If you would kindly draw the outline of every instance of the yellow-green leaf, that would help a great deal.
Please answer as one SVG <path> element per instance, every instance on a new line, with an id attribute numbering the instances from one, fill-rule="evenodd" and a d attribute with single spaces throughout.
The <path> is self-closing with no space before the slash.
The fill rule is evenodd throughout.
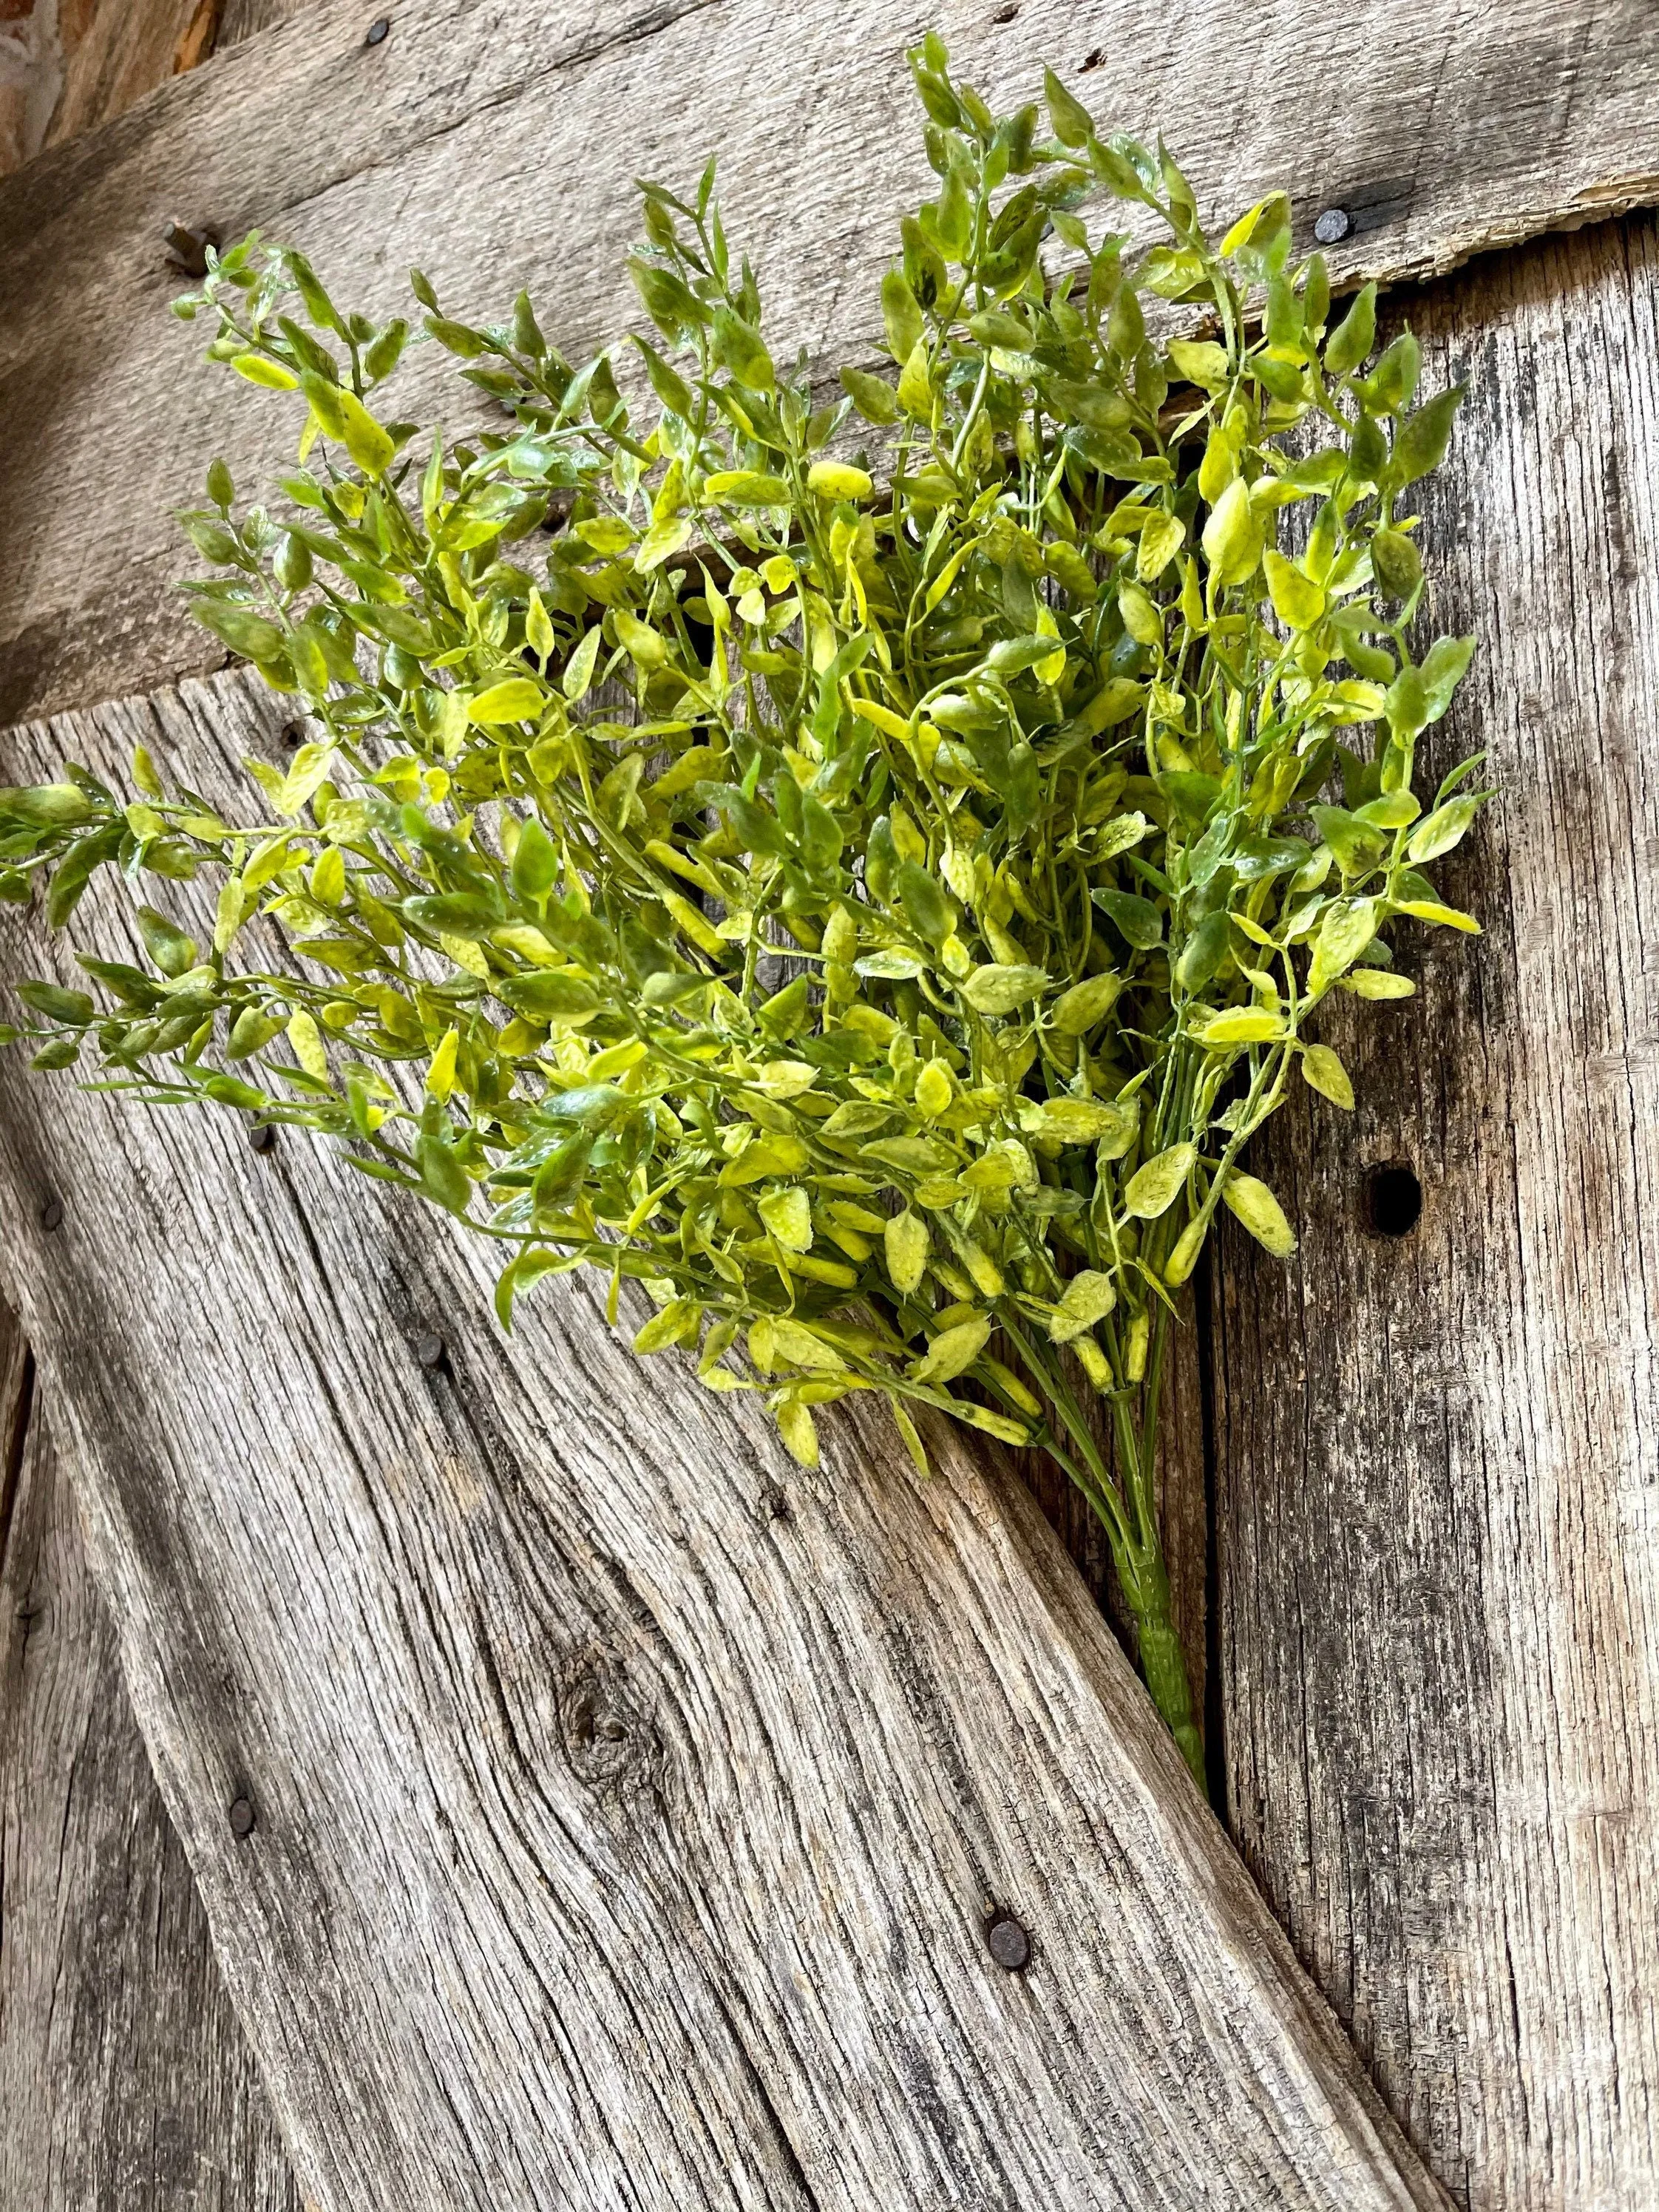
<path id="1" fill-rule="evenodd" d="M 1282 1015 L 1264 1008 L 1240 1008 L 1222 1012 L 1208 1018 L 1195 1033 L 1206 1048 L 1213 1049 L 1273 1041 L 1284 1034 L 1285 1025 Z"/>
<path id="2" fill-rule="evenodd" d="M 1178 516 L 1161 512 L 1148 519 L 1140 533 L 1136 562 L 1136 575 L 1142 582 L 1154 580 L 1179 551 L 1185 539 L 1185 526 Z"/>
<path id="3" fill-rule="evenodd" d="M 1223 390 L 1231 379 L 1231 367 L 1226 350 L 1213 341 L 1190 341 L 1179 339 L 1171 341 L 1167 349 L 1170 362 L 1177 376 L 1208 390 Z"/>
<path id="4" fill-rule="evenodd" d="M 1270 547 L 1262 556 L 1271 602 L 1276 615 L 1291 629 L 1301 632 L 1313 628 L 1324 616 L 1327 596 L 1322 587 L 1304 574 L 1296 564 Z"/>
<path id="5" fill-rule="evenodd" d="M 1249 489 L 1242 478 L 1235 477 L 1220 495 L 1205 526 L 1201 541 L 1203 551 L 1218 581 L 1224 586 L 1241 584 L 1252 574 L 1261 556 L 1262 538 L 1249 498 Z"/>
<path id="6" fill-rule="evenodd" d="M 1131 1178 L 1123 1194 L 1126 1211 L 1142 1220 L 1157 1218 L 1168 1210 L 1187 1182 L 1197 1158 L 1194 1144 L 1185 1141 L 1169 1147 L 1143 1164 Z"/>
<path id="7" fill-rule="evenodd" d="M 1407 900 L 1397 902 L 1396 910 L 1432 925 L 1449 927 L 1466 933 L 1481 933 L 1481 924 L 1472 915 L 1435 901 L 1428 900 Z"/>
<path id="8" fill-rule="evenodd" d="M 1109 969 L 1071 987 L 1055 1002 L 1049 1015 L 1052 1028 L 1062 1036 L 1081 1036 L 1109 1012 L 1122 988 L 1123 977 Z"/>
<path id="9" fill-rule="evenodd" d="M 869 497 L 874 487 L 870 474 L 857 466 L 822 459 L 813 464 L 808 472 L 807 482 L 809 490 L 829 500 L 857 502 Z"/>
<path id="10" fill-rule="evenodd" d="M 653 629 L 627 609 L 618 608 L 612 612 L 618 640 L 638 665 L 647 671 L 662 666 L 668 660 L 668 643 Z"/>
<path id="11" fill-rule="evenodd" d="M 769 1194 L 757 1201 L 757 1210 L 769 1231 L 789 1251 L 802 1253 L 811 1249 L 813 1235 L 810 1203 L 805 1191 L 797 1186 Z"/>
<path id="12" fill-rule="evenodd" d="M 1055 1342 L 1068 1343 L 1110 1314 L 1116 1303 L 1115 1287 L 1108 1275 L 1097 1270 L 1085 1269 L 1071 1279 L 1048 1322 L 1048 1334 Z"/>
<path id="13" fill-rule="evenodd" d="M 817 1431 L 809 1407 L 795 1395 L 786 1398 L 776 1409 L 775 1419 L 781 1438 L 795 1460 L 807 1468 L 816 1468 L 819 1463 L 819 1449 Z"/>
<path id="14" fill-rule="evenodd" d="M 482 726 L 497 726 L 539 719 L 547 697 L 541 686 L 528 678 L 510 678 L 486 688 L 470 700 L 467 711 L 471 722 Z"/>
<path id="15" fill-rule="evenodd" d="M 1342 988 L 1364 999 L 1376 1000 L 1402 999 L 1415 994 L 1416 985 L 1411 979 L 1389 969 L 1363 967 L 1342 978 Z"/>
<path id="16" fill-rule="evenodd" d="M 897 396 L 901 407 L 914 417 L 923 422 L 932 419 L 933 393 L 929 378 L 927 341 L 922 338 L 918 340 L 905 363 L 897 387 Z"/>
<path id="17" fill-rule="evenodd" d="M 1171 1252 L 1164 1269 L 1164 1279 L 1170 1288 L 1178 1288 L 1188 1279 L 1195 1264 L 1207 1230 L 1207 1214 L 1202 1212 L 1187 1224 Z"/>
<path id="18" fill-rule="evenodd" d="M 1287 1257 L 1297 1249 L 1297 1239 L 1276 1196 L 1266 1183 L 1253 1176 L 1235 1171 L 1228 1176 L 1221 1192 L 1225 1204 L 1255 1238 L 1276 1257 Z"/>
<path id="19" fill-rule="evenodd" d="M 1042 968 L 1027 964 L 986 963 L 976 968 L 957 987 L 969 1006 L 982 1015 L 1006 1014 L 1036 996 L 1048 985 L 1048 976 Z"/>
<path id="20" fill-rule="evenodd" d="M 1322 1043 L 1308 1046 L 1303 1054 L 1302 1073 L 1309 1085 L 1345 1110 L 1353 1110 L 1355 1101 L 1352 1083 L 1343 1061 L 1333 1048 Z"/>
<path id="21" fill-rule="evenodd" d="M 883 1232 L 888 1276 L 901 1296 L 908 1296 L 919 1286 L 927 1266 L 931 1245 L 930 1234 L 924 1221 L 908 1210 L 890 1218 Z"/>
<path id="22" fill-rule="evenodd" d="M 307 1010 L 301 1009 L 293 1014 L 288 1024 L 287 1034 L 300 1066 L 306 1073 L 319 1081 L 327 1081 L 329 1073 L 327 1058 L 317 1022 Z"/>
<path id="23" fill-rule="evenodd" d="M 293 390 L 298 388 L 299 379 L 281 365 L 251 352 L 244 352 L 232 357 L 231 367 L 246 380 L 257 386 L 273 390 Z"/>
<path id="24" fill-rule="evenodd" d="M 443 1036 L 431 1055 L 425 1085 L 428 1094 L 441 1101 L 449 1097 L 454 1086 L 459 1045 L 459 1030 L 453 1025 Z"/>
<path id="25" fill-rule="evenodd" d="M 988 1342 L 992 1329 L 989 1318 L 981 1316 L 946 1328 L 931 1340 L 926 1354 L 915 1370 L 917 1381 L 947 1382 L 956 1379 L 973 1364 Z"/>
<path id="26" fill-rule="evenodd" d="M 343 420 L 341 436 L 352 459 L 370 477 L 380 477 L 393 458 L 397 448 L 389 434 L 352 392 L 343 389 L 336 395 Z"/>

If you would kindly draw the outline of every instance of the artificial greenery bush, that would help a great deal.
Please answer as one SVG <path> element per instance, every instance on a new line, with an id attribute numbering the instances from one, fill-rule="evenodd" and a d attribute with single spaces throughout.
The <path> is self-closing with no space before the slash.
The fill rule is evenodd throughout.
<path id="1" fill-rule="evenodd" d="M 139 754 L 131 802 L 79 768 L 58 785 L 0 794 L 3 885 L 63 928 L 100 866 L 137 887 L 143 963 L 78 956 L 95 993 L 25 986 L 39 1066 L 98 1058 L 97 1081 L 164 1104 L 202 1099 L 342 1139 L 356 1167 L 437 1201 L 503 1246 L 499 1313 L 542 1275 L 591 1262 L 655 1300 L 635 1349 L 684 1348 L 710 1389 L 759 1391 L 798 1459 L 816 1461 L 815 1407 L 876 1389 L 922 1469 L 921 1407 L 1054 1455 L 1106 1526 L 1152 1694 L 1195 1771 L 1200 1754 L 1154 1514 L 1153 1477 L 1170 1329 L 1218 1205 L 1280 1256 L 1295 1237 L 1243 1150 L 1297 1079 L 1347 1109 L 1349 1076 L 1309 1024 L 1333 989 L 1382 1001 L 1410 993 L 1386 942 L 1397 917 L 1473 930 L 1424 875 L 1476 814 L 1466 762 L 1424 808 L 1412 791 L 1414 744 L 1451 701 L 1471 641 L 1408 647 L 1424 571 L 1404 494 L 1443 453 L 1458 392 L 1413 407 L 1419 349 L 1401 334 L 1374 362 L 1374 288 L 1334 320 L 1322 258 L 1293 267 L 1287 202 L 1264 200 L 1213 245 L 1169 155 L 1109 141 L 1051 75 L 1046 109 L 994 118 L 931 38 L 912 58 L 939 193 L 909 217 L 879 305 L 892 375 L 849 365 L 829 397 L 767 349 L 756 278 L 730 252 L 707 174 L 690 201 L 648 184 L 635 277 L 655 333 L 577 369 L 545 340 L 526 296 L 497 329 L 451 320 L 416 273 L 425 329 L 497 408 L 494 426 L 452 442 L 386 416 L 377 396 L 411 333 L 339 311 L 301 256 L 245 240 L 177 311 L 212 323 L 211 357 L 295 401 L 305 426 L 279 510 L 240 507 L 222 463 L 185 526 L 217 577 L 190 587 L 197 617 L 303 707 L 313 732 L 283 772 L 252 761 L 264 818 L 232 824 Z M 164 885 L 204 871 L 219 884 L 210 944 L 168 918 Z M 1103 192 L 1162 224 L 1161 244 L 1090 232 L 1077 210 Z"/>

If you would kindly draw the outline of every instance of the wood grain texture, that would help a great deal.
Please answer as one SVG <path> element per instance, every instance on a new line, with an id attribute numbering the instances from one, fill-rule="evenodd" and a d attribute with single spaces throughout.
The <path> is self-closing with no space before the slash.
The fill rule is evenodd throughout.
<path id="1" fill-rule="evenodd" d="M 26 1317 L 73 1449 L 96 1568 L 112 1598 L 137 1711 L 303 2184 L 324 2212 L 386 2208 L 983 2208 L 1410 2207 L 1443 2201 L 1391 2128 L 1027 1493 L 940 1434 L 938 1477 L 921 1483 L 882 1423 L 837 1422 L 822 1474 L 796 1470 L 752 1403 L 706 1395 L 670 1359 L 641 1374 L 585 1281 L 566 1280 L 504 1340 L 489 1316 L 489 1255 L 443 1218 L 386 1197 L 307 1141 L 256 1156 L 230 1119 L 140 1115 L 28 1076 L 12 1056 L 0 1074 L 3 1179 L 24 1225 L 13 1257 Z M 13 769 L 68 750 L 113 763 L 137 738 L 211 796 L 252 746 L 276 747 L 281 705 L 230 678 L 24 734 Z M 983 1929 L 995 1907 L 1018 1913 L 1036 1946 L 1023 1977 L 993 1964 Z M 224 1807 L 245 1790 L 259 1813 L 247 1844 L 229 1836 Z M 434 1329 L 447 1357 L 423 1371 L 412 1346 Z M 52 1189 L 67 1208 L 57 1231 L 34 1225 Z"/>
<path id="2" fill-rule="evenodd" d="M 189 1867 L 163 1808 L 120 1675 L 110 1618 L 92 1580 L 67 1480 L 44 1420 L 30 1413 L 30 1374 L 20 1329 L 0 1308 L 0 1435 L 7 1451 L 0 1522 L 0 2204 L 14 2212 L 300 2212 L 300 2200 L 247 2047 L 224 1990 Z"/>
<path id="3" fill-rule="evenodd" d="M 216 52 L 222 52 L 238 41 L 278 23 L 305 3 L 305 0 L 222 0 L 216 37 Z"/>
<path id="4" fill-rule="evenodd" d="M 1215 1310 L 1221 1678 L 1232 1823 L 1249 1862 L 1408 2129 L 1462 2203 L 1492 2212 L 1643 2212 L 1659 2200 L 1659 2018 L 1655 2003 L 1659 1809 L 1659 233 L 1646 217 L 1489 262 L 1413 304 L 1431 386 L 1466 376 L 1471 388 L 1449 464 L 1425 501 L 1437 627 L 1480 633 L 1475 668 L 1432 750 L 1440 770 L 1483 746 L 1503 796 L 1450 875 L 1452 895 L 1486 921 L 1478 944 L 1429 936 L 1408 955 L 1423 989 L 1407 1006 L 1342 1025 L 1361 1108 L 1351 1122 L 1310 1101 L 1285 1115 L 1264 1157 L 1304 1236 L 1289 1273 L 1227 1243 Z M 1398 1160 L 1421 1177 L 1421 1224 L 1401 1241 L 1365 1234 L 1360 1208 L 1368 1170 Z"/>
<path id="5" fill-rule="evenodd" d="M 101 126 L 171 77 L 181 64 L 191 67 L 191 28 L 204 0 L 58 0 L 64 54 L 64 82 L 44 143 L 51 149 Z"/>
<path id="6" fill-rule="evenodd" d="M 1429 11 L 1359 0 L 1330 36 L 1300 0 L 1178 10 L 1158 0 L 1030 0 L 1012 14 L 963 0 L 898 16 L 881 0 L 795 8 L 784 38 L 772 0 L 407 0 L 382 44 L 365 47 L 366 0 L 319 0 L 157 92 L 104 131 L 41 158 L 0 187 L 0 283 L 9 307 L 0 343 L 0 413 L 29 429 L 0 450 L 0 721 L 142 689 L 214 663 L 181 627 L 170 587 L 185 566 L 167 514 L 196 496 L 207 458 L 222 451 L 245 483 L 264 477 L 291 448 L 291 410 L 204 366 L 164 307 L 178 287 L 157 242 L 170 216 L 236 234 L 255 226 L 304 246 L 349 296 L 378 313 L 407 307 L 403 272 L 419 261 L 455 313 L 495 317 L 527 283 L 558 341 L 579 349 L 616 338 L 636 313 L 623 261 L 635 229 L 634 177 L 654 173 L 684 184 L 717 152 L 731 230 L 758 255 L 775 346 L 805 344 L 823 365 L 873 345 L 878 282 L 903 205 L 927 180 L 902 49 L 933 17 L 968 72 L 1000 101 L 1031 97 L 1050 58 L 1111 125 L 1163 131 L 1189 161 L 1202 201 L 1234 210 L 1270 188 L 1293 189 L 1306 227 L 1322 206 L 1346 206 L 1356 228 L 1334 256 L 1340 275 L 1421 275 L 1486 246 L 1637 204 L 1658 191 L 1659 58 L 1648 0 L 1463 0 Z M 411 360 L 401 406 L 465 408 L 442 356 Z"/>

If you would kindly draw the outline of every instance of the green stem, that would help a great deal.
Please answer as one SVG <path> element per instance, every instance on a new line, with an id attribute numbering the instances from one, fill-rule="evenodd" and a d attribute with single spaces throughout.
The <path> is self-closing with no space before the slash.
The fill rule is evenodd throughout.
<path id="1" fill-rule="evenodd" d="M 1138 1433 L 1125 1397 L 1116 1393 L 1111 1401 L 1122 1480 L 1115 1480 L 1060 1364 L 1040 1352 L 1017 1316 L 1003 1306 L 998 1318 L 1036 1390 L 1050 1408 L 1077 1454 L 1050 1445 L 1051 1455 L 1082 1492 L 1106 1532 L 1124 1596 L 1136 1623 L 1141 1667 L 1147 1689 L 1201 1790 L 1206 1788 L 1203 1747 L 1196 1720 L 1185 1658 L 1173 1621 L 1168 1571 L 1153 1505 L 1152 1464 L 1158 1406 L 1164 1388 L 1162 1328 L 1154 1365 L 1147 1378 L 1144 1428 Z"/>
<path id="2" fill-rule="evenodd" d="M 1206 1789 L 1203 1744 L 1195 1717 L 1184 1654 L 1173 1623 L 1170 1584 L 1161 1547 L 1155 1547 L 1140 1567 L 1138 1577 L 1120 1564 L 1126 1595 L 1136 1619 L 1141 1668 L 1150 1693 L 1201 1791 Z"/>

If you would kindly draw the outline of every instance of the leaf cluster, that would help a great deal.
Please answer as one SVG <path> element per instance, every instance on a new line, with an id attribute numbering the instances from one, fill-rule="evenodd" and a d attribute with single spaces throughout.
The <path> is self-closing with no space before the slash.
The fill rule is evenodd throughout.
<path id="1" fill-rule="evenodd" d="M 813 1407 L 855 1390 L 882 1391 L 920 1463 L 919 1407 L 1052 1450 L 1090 1495 L 1151 1618 L 1162 1569 L 1150 1501 L 1164 1331 L 1221 1205 L 1275 1254 L 1295 1246 L 1284 1211 L 1240 1154 L 1297 1077 L 1346 1109 L 1349 1076 L 1310 1025 L 1333 989 L 1379 1002 L 1410 994 L 1390 946 L 1400 920 L 1472 931 L 1427 872 L 1467 832 L 1484 797 L 1457 769 L 1425 808 L 1413 790 L 1417 740 L 1449 706 L 1473 641 L 1409 644 L 1425 573 L 1408 490 L 1443 454 L 1459 392 L 1418 402 L 1419 349 L 1408 332 L 1376 352 L 1374 287 L 1335 310 L 1322 257 L 1294 262 L 1289 203 L 1268 198 L 1212 241 L 1168 151 L 1106 138 L 1051 74 L 1045 109 L 994 118 L 931 37 L 912 57 L 938 191 L 904 219 L 870 353 L 827 393 L 769 348 L 755 273 L 732 255 L 707 173 L 691 198 L 647 183 L 634 276 L 650 328 L 580 367 L 547 342 L 526 295 L 494 327 L 452 319 L 416 271 L 417 342 L 447 348 L 497 423 L 458 440 L 386 416 L 377 398 L 412 331 L 340 311 L 301 256 L 248 240 L 219 257 L 179 313 L 213 323 L 209 354 L 301 410 L 299 453 L 276 507 L 241 507 L 222 463 L 184 525 L 214 574 L 191 588 L 197 618 L 302 705 L 313 733 L 283 770 L 252 762 L 264 818 L 232 825 L 139 755 L 131 799 L 88 775 L 0 796 L 0 890 L 20 898 L 44 877 L 47 920 L 60 928 L 102 865 L 137 890 L 142 963 L 80 956 L 93 991 L 25 986 L 40 1066 L 97 1059 L 100 1079 L 162 1103 L 204 1098 L 340 1138 L 363 1172 L 422 1193 L 502 1244 L 500 1315 L 540 1275 L 591 1262 L 656 1302 L 635 1349 L 685 1348 L 708 1388 L 760 1391 L 799 1459 L 817 1459 Z M 217 887 L 210 936 L 168 918 L 164 886 L 203 871 Z M 1114 1445 L 1097 1448 L 1068 1361 L 1105 1400 Z M 288 957 L 241 963 L 274 926 Z"/>

